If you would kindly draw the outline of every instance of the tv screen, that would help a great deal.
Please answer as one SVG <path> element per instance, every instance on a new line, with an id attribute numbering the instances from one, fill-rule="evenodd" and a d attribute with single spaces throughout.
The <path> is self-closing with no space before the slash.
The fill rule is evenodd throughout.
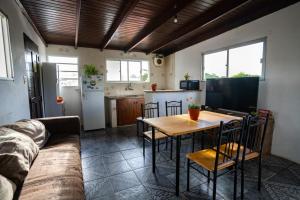
<path id="1" fill-rule="evenodd" d="M 205 105 L 215 109 L 219 108 L 249 113 L 257 111 L 257 104 L 259 81 L 259 77 L 244 77 L 242 78 L 230 78 L 208 79 L 206 82 L 206 101 Z"/>

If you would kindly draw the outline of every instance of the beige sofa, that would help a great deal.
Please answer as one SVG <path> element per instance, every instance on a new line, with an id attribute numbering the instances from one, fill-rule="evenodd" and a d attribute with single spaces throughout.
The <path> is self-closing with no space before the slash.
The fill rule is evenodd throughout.
<path id="1" fill-rule="evenodd" d="M 80 154 L 80 121 L 78 117 L 57 117 L 53 118 L 47 118 L 37 119 L 44 124 L 46 128 L 51 134 L 50 138 L 44 147 L 40 150 L 29 171 L 22 186 L 17 188 L 18 189 L 14 196 L 14 199 L 27 200 L 54 199 L 65 199 L 80 200 L 85 199 L 84 193 L 82 172 Z"/>

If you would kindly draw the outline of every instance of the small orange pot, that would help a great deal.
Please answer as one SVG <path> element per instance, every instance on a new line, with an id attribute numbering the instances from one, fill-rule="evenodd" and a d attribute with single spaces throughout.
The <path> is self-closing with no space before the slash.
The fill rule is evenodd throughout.
<path id="1" fill-rule="evenodd" d="M 156 91 L 157 87 L 157 84 L 152 84 L 151 87 L 152 91 Z"/>
<path id="2" fill-rule="evenodd" d="M 56 103 L 59 104 L 63 104 L 64 102 L 64 101 L 63 97 L 59 96 L 57 96 L 56 99 Z"/>
<path id="3" fill-rule="evenodd" d="M 200 113 L 200 109 L 189 109 L 188 112 L 189 110 L 190 119 L 196 121 L 197 121 Z"/>

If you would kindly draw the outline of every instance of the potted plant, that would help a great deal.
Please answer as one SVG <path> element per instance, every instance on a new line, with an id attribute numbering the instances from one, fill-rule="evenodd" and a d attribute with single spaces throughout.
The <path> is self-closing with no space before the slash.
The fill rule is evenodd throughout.
<path id="1" fill-rule="evenodd" d="M 196 120 L 194 121 L 198 120 L 199 115 L 200 111 L 200 106 L 195 104 L 189 104 L 188 106 L 188 110 L 190 117 L 191 120 Z"/>
<path id="2" fill-rule="evenodd" d="M 156 91 L 157 87 L 157 83 L 154 83 L 151 85 L 152 91 Z"/>
<path id="3" fill-rule="evenodd" d="M 190 79 L 190 75 L 187 73 L 186 72 L 184 76 L 185 80 L 189 80 Z"/>
<path id="4" fill-rule="evenodd" d="M 89 77 L 93 75 L 98 75 L 98 70 L 97 70 L 95 65 L 93 64 L 85 64 L 84 67 L 84 74 Z"/>

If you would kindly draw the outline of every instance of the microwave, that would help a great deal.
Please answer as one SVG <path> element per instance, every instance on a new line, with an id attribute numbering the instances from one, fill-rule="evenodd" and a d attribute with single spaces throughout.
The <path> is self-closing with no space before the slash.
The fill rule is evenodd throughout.
<path id="1" fill-rule="evenodd" d="M 181 80 L 180 83 L 180 89 L 187 90 L 199 90 L 199 80 Z"/>

